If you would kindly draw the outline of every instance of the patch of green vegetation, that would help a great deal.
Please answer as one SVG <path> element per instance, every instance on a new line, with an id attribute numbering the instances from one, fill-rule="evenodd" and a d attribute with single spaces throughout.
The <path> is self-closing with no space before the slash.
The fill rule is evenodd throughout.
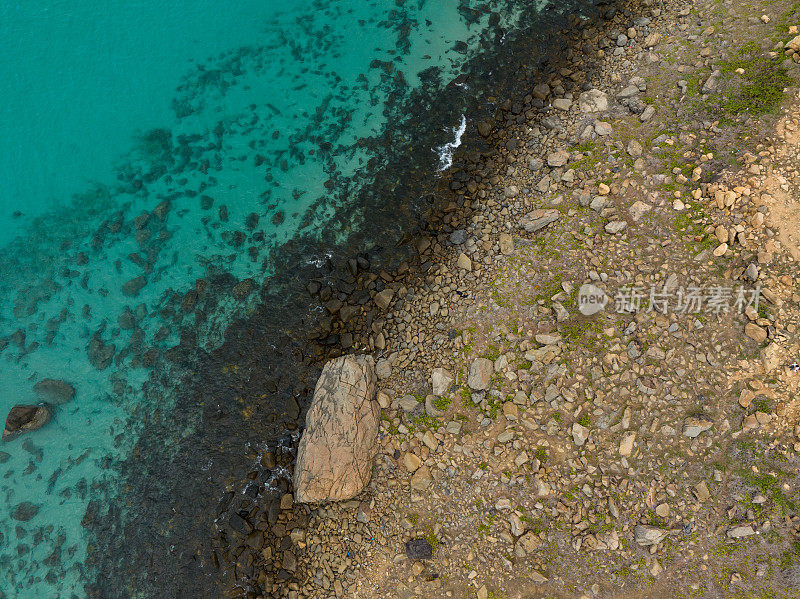
<path id="1" fill-rule="evenodd" d="M 414 427 L 423 430 L 428 429 L 436 431 L 443 425 L 440 421 L 426 414 L 413 418 L 412 423 Z"/>
<path id="2" fill-rule="evenodd" d="M 502 401 L 497 400 L 489 402 L 489 406 L 486 412 L 487 417 L 491 419 L 495 419 L 502 406 Z"/>
<path id="3" fill-rule="evenodd" d="M 529 370 L 532 366 L 532 362 L 529 361 L 523 358 L 519 358 L 521 359 L 516 360 L 514 364 L 517 370 Z"/>
<path id="4" fill-rule="evenodd" d="M 472 397 L 470 391 L 466 386 L 462 386 L 460 390 L 462 401 L 462 407 L 466 408 L 470 408 L 474 406 L 474 402 L 472 401 Z"/>
<path id="5" fill-rule="evenodd" d="M 607 339 L 602 333 L 600 320 L 588 318 L 576 317 L 570 321 L 560 324 L 559 330 L 571 346 L 579 344 L 589 349 L 593 350 L 602 347 Z"/>
<path id="6" fill-rule="evenodd" d="M 553 413 L 553 418 L 555 421 L 560 423 L 562 421 L 563 417 L 561 413 L 557 411 Z"/>
<path id="7" fill-rule="evenodd" d="M 381 414 L 381 419 L 384 423 L 384 428 L 389 434 L 394 435 L 399 433 L 399 429 L 393 425 L 391 418 L 383 411 Z"/>
<path id="8" fill-rule="evenodd" d="M 588 428 L 590 426 L 591 422 L 590 417 L 587 413 L 583 413 L 577 421 L 578 423 L 579 424 L 583 426 Z"/>
<path id="9" fill-rule="evenodd" d="M 489 346 L 484 352 L 481 357 L 485 358 L 494 362 L 494 361 L 498 359 L 500 355 L 500 350 L 495 346 Z"/>
<path id="10" fill-rule="evenodd" d="M 535 458 L 539 461 L 542 466 L 548 461 L 548 455 L 546 449 L 540 446 L 534 453 Z"/>
<path id="11" fill-rule="evenodd" d="M 440 411 L 444 411 L 448 409 L 452 402 L 452 398 L 446 396 L 441 397 L 434 397 L 431 403 L 435 409 Z"/>
<path id="12" fill-rule="evenodd" d="M 752 406 L 758 411 L 762 412 L 767 413 L 771 412 L 772 406 L 771 401 L 767 398 L 763 396 L 759 396 L 752 400 Z"/>
<path id="13" fill-rule="evenodd" d="M 435 533 L 433 526 L 429 526 L 426 530 L 423 537 L 434 550 L 435 550 L 441 545 L 441 541 Z"/>
<path id="14" fill-rule="evenodd" d="M 784 493 L 782 489 L 781 482 L 777 477 L 769 473 L 757 474 L 744 469 L 739 471 L 740 476 L 749 484 L 758 488 L 762 494 L 772 500 L 774 504 L 782 509 L 785 514 L 791 513 L 797 511 L 797 504 L 789 499 Z"/>
<path id="15" fill-rule="evenodd" d="M 800 1 L 794 1 L 788 8 L 777 20 L 775 23 L 775 33 L 776 37 L 775 41 L 787 41 L 790 35 L 789 33 L 789 29 L 792 25 L 796 25 L 800 20 Z"/>
<path id="16" fill-rule="evenodd" d="M 555 276 L 545 284 L 536 287 L 538 291 L 534 299 L 542 302 L 549 307 L 552 297 L 561 291 L 561 286 L 562 280 L 560 276 Z"/>
<path id="17" fill-rule="evenodd" d="M 705 232 L 705 226 L 710 222 L 710 218 L 702 205 L 698 202 L 687 202 L 685 210 L 677 213 L 674 218 L 674 225 L 677 230 L 691 235 L 694 239 L 696 244 L 702 249 L 709 249 L 717 246 L 717 242 L 716 238 Z"/>
<path id="18" fill-rule="evenodd" d="M 491 300 L 500 307 L 510 308 L 512 305 L 510 299 L 505 297 L 496 289 L 494 289 L 491 294 Z"/>
<path id="19" fill-rule="evenodd" d="M 783 102 L 784 88 L 792 85 L 793 81 L 781 63 L 783 59 L 779 56 L 771 57 L 762 54 L 756 42 L 748 42 L 739 49 L 739 56 L 731 60 L 723 61 L 720 65 L 720 71 L 730 76 L 738 69 L 745 70 L 741 76 L 744 81 L 742 85 L 723 101 L 722 107 L 725 112 L 735 116 L 744 113 L 755 115 L 760 115 L 772 112 Z"/>
<path id="20" fill-rule="evenodd" d="M 412 525 L 416 526 L 419 520 L 419 514 L 415 513 L 413 513 L 408 516 L 408 520 Z"/>

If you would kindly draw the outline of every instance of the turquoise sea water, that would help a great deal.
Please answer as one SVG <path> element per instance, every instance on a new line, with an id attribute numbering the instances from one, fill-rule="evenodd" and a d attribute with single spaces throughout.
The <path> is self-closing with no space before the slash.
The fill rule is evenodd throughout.
<path id="1" fill-rule="evenodd" d="M 512 30 L 522 15 L 537 9 L 535 2 L 430 0 L 317 1 L 115 0 L 30 0 L 0 3 L 0 181 L 0 411 L 2 418 L 14 404 L 38 403 L 34 383 L 46 378 L 66 380 L 77 389 L 74 400 L 53 408 L 53 419 L 43 428 L 0 445 L 0 597 L 82 597 L 97 573 L 88 557 L 96 512 L 128 510 L 113 503 L 122 481 L 116 463 L 135 461 L 142 421 L 169 410 L 179 383 L 171 347 L 209 352 L 220 346 L 231 321 L 254 314 L 260 300 L 257 291 L 281 265 L 283 244 L 298 236 L 336 244 L 373 217 L 352 203 L 373 169 L 378 146 L 369 143 L 408 118 L 432 141 L 413 149 L 434 171 L 444 169 L 468 122 L 458 106 L 442 107 L 428 123 L 411 114 L 399 115 L 392 109 L 423 86 L 432 66 L 443 86 L 454 79 L 467 61 L 503 39 L 497 28 Z M 165 446 L 192 433 L 179 421 L 170 431 Z M 23 501 L 35 505 L 35 516 L 21 521 L 15 511 Z M 225 290 L 196 310 L 192 308 L 218 286 L 214 281 L 227 281 Z M 311 264 L 325 260 L 324 242 L 302 259 Z M 393 139 L 400 145 L 414 147 L 413 128 Z M 279 341 L 266 339 L 263 352 L 281 352 Z M 181 376 L 204 377 L 182 363 Z M 168 482 L 142 501 L 156 501 Z"/>

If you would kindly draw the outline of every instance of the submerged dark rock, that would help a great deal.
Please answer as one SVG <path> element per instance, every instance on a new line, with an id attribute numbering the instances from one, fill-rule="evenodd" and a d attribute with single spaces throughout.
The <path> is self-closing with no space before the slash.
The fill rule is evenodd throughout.
<path id="1" fill-rule="evenodd" d="M 12 407 L 6 419 L 5 426 L 2 435 L 2 441 L 9 441 L 24 433 L 34 431 L 45 425 L 51 419 L 51 412 L 48 406 L 43 405 L 19 405 Z"/>
<path id="2" fill-rule="evenodd" d="M 56 379 L 43 379 L 34 385 L 34 390 L 41 401 L 53 405 L 61 405 L 70 401 L 74 398 L 75 390 L 72 385 L 62 380 Z"/>
<path id="3" fill-rule="evenodd" d="M 26 522 L 35 517 L 39 510 L 39 507 L 28 501 L 19 503 L 15 506 L 11 513 L 11 517 L 16 520 L 23 522 Z"/>

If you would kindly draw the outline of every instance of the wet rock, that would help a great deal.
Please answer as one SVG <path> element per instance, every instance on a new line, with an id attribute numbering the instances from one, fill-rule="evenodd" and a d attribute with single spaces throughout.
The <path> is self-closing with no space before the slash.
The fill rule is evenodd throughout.
<path id="1" fill-rule="evenodd" d="M 375 398 L 376 375 L 373 359 L 369 356 L 344 356 L 328 362 L 324 367 L 316 386 L 312 402 L 306 417 L 306 429 L 299 444 L 294 476 L 295 498 L 297 502 L 321 502 L 347 500 L 358 494 L 369 481 L 376 448 L 380 411 Z"/>
<path id="2" fill-rule="evenodd" d="M 38 429 L 45 425 L 51 418 L 51 410 L 45 405 L 17 405 L 12 408 L 7 416 L 2 436 L 2 441 L 9 441 L 18 436 L 24 433 L 33 431 Z"/>
<path id="3" fill-rule="evenodd" d="M 87 347 L 87 354 L 90 362 L 97 370 L 103 370 L 109 366 L 117 349 L 114 344 L 108 344 L 104 342 L 99 332 L 96 332 L 91 338 Z"/>
<path id="4" fill-rule="evenodd" d="M 478 123 L 477 127 L 479 134 L 483 137 L 487 137 L 491 134 L 492 128 L 491 124 L 485 121 L 483 121 Z"/>
<path id="5" fill-rule="evenodd" d="M 386 310 L 390 305 L 394 296 L 394 290 L 387 288 L 375 295 L 375 302 L 378 307 L 382 310 Z"/>
<path id="6" fill-rule="evenodd" d="M 243 280 L 238 283 L 232 288 L 231 293 L 234 298 L 238 300 L 242 300 L 248 297 L 254 289 L 256 285 L 254 280 L 248 278 Z"/>
<path id="7" fill-rule="evenodd" d="M 34 385 L 34 390 L 38 396 L 39 400 L 54 405 L 61 405 L 68 402 L 74 398 L 75 390 L 73 386 L 63 380 L 49 379 L 43 379 Z"/>
<path id="8" fill-rule="evenodd" d="M 433 554 L 433 548 L 425 539 L 419 538 L 415 538 L 406 542 L 405 547 L 406 554 L 408 558 L 413 560 L 424 559 L 430 559 Z"/>
<path id="9" fill-rule="evenodd" d="M 35 517 L 39 510 L 39 507 L 32 503 L 26 501 L 18 504 L 14 507 L 11 513 L 11 517 L 15 520 L 23 522 L 26 522 Z"/>

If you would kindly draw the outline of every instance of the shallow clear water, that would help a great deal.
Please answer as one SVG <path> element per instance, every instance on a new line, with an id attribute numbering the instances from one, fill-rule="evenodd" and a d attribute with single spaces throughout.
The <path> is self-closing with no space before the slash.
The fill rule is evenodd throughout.
<path id="1" fill-rule="evenodd" d="M 65 379 L 77 389 L 74 400 L 54 408 L 51 423 L 0 446 L 0 597 L 80 597 L 95 574 L 86 562 L 92 502 L 113 503 L 120 472 L 113 465 L 131 456 L 146 415 L 169 410 L 176 385 L 166 354 L 179 343 L 211 351 L 223 342 L 226 326 L 235 318 L 252 314 L 259 302 L 256 290 L 280 265 L 280 245 L 297 236 L 342 240 L 372 217 L 351 204 L 361 183 L 369 179 L 376 150 L 367 142 L 397 124 L 389 107 L 421 86 L 420 73 L 435 66 L 446 84 L 479 49 L 493 9 L 502 25 L 512 27 L 526 2 L 459 2 L 452 0 L 299 1 L 290 3 L 267 0 L 168 2 L 161 0 L 110 0 L 101 6 L 88 0 L 33 0 L 0 4 L 0 181 L 0 381 L 0 418 L 14 405 L 39 402 L 32 385 L 44 378 Z M 434 172 L 445 167 L 467 123 L 455 105 L 432 124 L 435 142 L 416 149 Z M 175 313 L 214 279 L 251 280 L 253 292 L 239 286 L 199 311 Z M 26 522 L 12 517 L 21 502 L 31 502 L 39 510 Z M 310 263 L 325 259 L 322 251 L 303 258 Z M 275 340 L 266 350 L 281 351 Z M 334 222 L 347 213 L 348 223 Z"/>

